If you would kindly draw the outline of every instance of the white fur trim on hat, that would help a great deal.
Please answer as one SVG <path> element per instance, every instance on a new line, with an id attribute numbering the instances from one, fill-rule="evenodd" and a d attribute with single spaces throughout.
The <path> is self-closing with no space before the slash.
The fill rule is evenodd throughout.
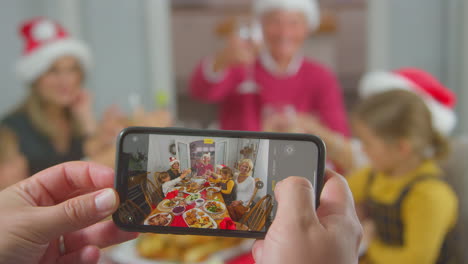
<path id="1" fill-rule="evenodd" d="M 372 72 L 365 75 L 359 86 L 359 94 L 362 99 L 378 93 L 398 89 L 410 91 L 415 93 L 422 97 L 431 113 L 433 126 L 440 133 L 446 136 L 450 135 L 457 123 L 457 118 L 454 111 L 438 102 L 435 99 L 416 88 L 416 85 L 409 80 L 397 74 L 389 72 Z"/>
<path id="2" fill-rule="evenodd" d="M 176 163 L 179 163 L 180 164 L 179 160 L 177 158 L 173 157 L 171 157 L 170 160 L 170 166 L 171 166 Z"/>
<path id="3" fill-rule="evenodd" d="M 77 40 L 71 39 L 65 39 L 61 40 L 57 40 L 47 44 L 30 54 L 21 57 L 16 66 L 16 70 L 18 78 L 26 82 L 32 82 L 48 70 L 51 65 L 60 57 L 66 55 L 70 55 L 76 57 L 83 67 L 84 72 L 90 70 L 92 62 L 90 53 L 85 44 Z"/>
<path id="4" fill-rule="evenodd" d="M 300 11 L 304 12 L 309 23 L 309 26 L 312 31 L 314 31 L 319 27 L 320 23 L 320 10 L 318 4 L 316 0 L 254 0 L 254 12 L 257 16 L 261 16 L 266 12 L 276 9 L 289 10 Z"/>

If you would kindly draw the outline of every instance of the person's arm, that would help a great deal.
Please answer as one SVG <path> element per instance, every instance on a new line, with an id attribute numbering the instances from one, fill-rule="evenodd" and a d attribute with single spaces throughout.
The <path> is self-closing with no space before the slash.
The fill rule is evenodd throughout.
<path id="1" fill-rule="evenodd" d="M 446 185 L 436 181 L 430 181 L 417 184 L 413 190 L 409 193 L 402 206 L 402 218 L 405 229 L 404 236 L 404 247 L 389 246 L 382 243 L 377 240 L 371 242 L 368 252 L 369 260 L 380 260 L 375 263 L 409 263 L 428 264 L 436 262 L 441 246 L 446 235 L 455 224 L 457 216 L 457 200 L 455 195 L 450 188 Z"/>
<path id="2" fill-rule="evenodd" d="M 229 180 L 226 184 L 226 189 L 222 189 L 221 192 L 224 194 L 230 194 L 232 191 L 235 185 L 234 181 L 233 180 Z"/>
<path id="3" fill-rule="evenodd" d="M 217 75 L 217 77 L 212 76 L 210 77 L 208 72 L 213 65 L 213 61 L 206 59 L 201 62 L 196 68 L 192 76 L 190 83 L 190 91 L 192 96 L 197 99 L 204 102 L 209 102 L 214 103 L 222 101 L 226 97 L 231 93 L 240 82 L 237 77 L 234 69 L 229 68 L 222 72 L 215 73 L 213 72 L 210 74 Z"/>
<path id="4" fill-rule="evenodd" d="M 343 177 L 328 170 L 325 177 L 325 183 L 320 199 L 320 205 L 318 209 L 315 208 L 315 194 L 313 186 L 307 179 L 299 177 L 290 177 L 276 184 L 275 195 L 278 206 L 276 216 L 266 235 L 265 240 L 257 240 L 253 247 L 253 255 L 256 263 L 261 264 L 265 263 L 272 264 L 287 263 L 302 264 L 315 263 L 338 264 L 351 264 L 358 263 L 358 247 L 362 233 L 362 229 L 357 218 L 351 193 Z"/>
<path id="5" fill-rule="evenodd" d="M 333 74 L 328 70 L 324 68 L 321 73 L 319 83 L 320 86 L 316 93 L 316 97 L 318 116 L 323 124 L 330 129 L 343 135 L 346 137 L 350 135 L 344 103 L 342 94 L 342 90 L 334 74 Z"/>

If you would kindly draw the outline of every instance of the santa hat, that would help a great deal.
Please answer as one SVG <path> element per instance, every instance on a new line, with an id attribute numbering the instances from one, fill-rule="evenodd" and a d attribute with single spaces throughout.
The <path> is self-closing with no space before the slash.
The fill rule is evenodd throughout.
<path id="1" fill-rule="evenodd" d="M 216 164 L 216 169 L 220 169 L 220 170 L 227 167 L 225 166 L 227 165 L 222 164 L 218 164 L 217 166 Z"/>
<path id="2" fill-rule="evenodd" d="M 174 163 L 180 163 L 178 159 L 177 161 L 177 158 L 173 157 L 170 157 L 169 159 L 171 167 Z"/>
<path id="3" fill-rule="evenodd" d="M 300 11 L 304 12 L 309 24 L 310 29 L 313 31 L 319 27 L 320 23 L 320 10 L 318 4 L 316 0 L 255 0 L 254 3 L 254 12 L 257 16 L 261 16 L 265 13 L 272 10 L 276 9 L 296 11 Z"/>
<path id="4" fill-rule="evenodd" d="M 60 57 L 66 55 L 71 55 L 78 59 L 85 71 L 89 70 L 91 63 L 91 56 L 87 47 L 81 42 L 71 38 L 66 30 L 62 26 L 57 23 L 45 18 L 34 18 L 22 23 L 20 30 L 20 34 L 24 41 L 24 49 L 22 55 L 17 64 L 16 69 L 17 74 L 20 79 L 26 82 L 32 82 L 48 70 L 53 63 Z"/>
<path id="5" fill-rule="evenodd" d="M 211 158 L 211 157 L 210 153 L 207 153 L 203 154 L 202 158 L 209 157 L 207 158 Z"/>
<path id="6" fill-rule="evenodd" d="M 397 89 L 407 90 L 420 95 L 428 107 L 432 115 L 433 126 L 440 133 L 447 136 L 452 132 L 455 127 L 457 120 L 454 110 L 456 99 L 456 95 L 430 74 L 422 70 L 414 68 L 403 68 L 392 72 L 372 72 L 366 75 L 361 81 L 359 93 L 362 98 L 381 92 Z"/>

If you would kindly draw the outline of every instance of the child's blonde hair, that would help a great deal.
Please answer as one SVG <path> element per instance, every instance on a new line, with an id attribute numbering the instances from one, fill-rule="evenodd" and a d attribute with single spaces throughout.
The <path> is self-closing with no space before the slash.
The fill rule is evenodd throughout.
<path id="1" fill-rule="evenodd" d="M 167 172 L 161 172 L 160 174 L 159 172 L 158 180 L 160 184 L 163 184 L 164 182 L 163 180 L 168 177 L 170 177 L 169 173 Z"/>
<path id="2" fill-rule="evenodd" d="M 233 179 L 233 173 L 231 169 L 232 168 L 227 167 L 223 167 L 220 171 L 221 175 L 227 174 L 228 175 L 228 179 Z"/>
<path id="3" fill-rule="evenodd" d="M 353 121 L 361 121 L 373 131 L 379 137 L 388 142 L 403 139 L 409 140 L 413 145 L 415 152 L 419 154 L 422 158 L 430 158 L 441 159 L 445 158 L 449 151 L 449 146 L 445 137 L 435 130 L 433 126 L 431 113 L 423 100 L 417 95 L 411 92 L 399 89 L 389 91 L 380 93 L 367 98 L 358 105 L 353 112 Z"/>

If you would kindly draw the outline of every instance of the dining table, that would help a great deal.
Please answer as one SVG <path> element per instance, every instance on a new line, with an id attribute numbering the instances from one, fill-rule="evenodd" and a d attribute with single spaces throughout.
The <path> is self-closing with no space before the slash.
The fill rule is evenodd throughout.
<path id="1" fill-rule="evenodd" d="M 159 204 L 154 206 L 151 212 L 145 220 L 145 221 L 155 215 L 159 213 L 168 213 L 172 214 L 173 219 L 168 226 L 175 227 L 189 227 L 184 219 L 184 213 L 194 208 L 198 208 L 204 212 L 213 219 L 216 223 L 216 228 L 222 228 L 222 222 L 227 220 L 231 220 L 225 201 L 219 187 L 217 187 L 219 191 L 208 193 L 207 189 L 214 186 L 210 186 L 208 181 L 203 186 L 198 192 L 193 193 L 185 191 L 185 188 L 193 181 L 183 181 L 164 197 L 164 198 Z M 172 212 L 172 208 L 167 208 L 162 205 L 169 199 L 179 201 L 183 201 L 185 204 L 185 210 L 180 215 L 176 215 Z M 204 209 L 204 204 L 211 201 L 216 201 L 222 203 L 226 209 L 221 213 L 212 213 Z M 196 202 L 190 204 L 185 200 L 188 196 L 195 193 L 198 193 L 204 201 L 199 207 Z M 232 229 L 237 229 L 233 227 Z"/>

